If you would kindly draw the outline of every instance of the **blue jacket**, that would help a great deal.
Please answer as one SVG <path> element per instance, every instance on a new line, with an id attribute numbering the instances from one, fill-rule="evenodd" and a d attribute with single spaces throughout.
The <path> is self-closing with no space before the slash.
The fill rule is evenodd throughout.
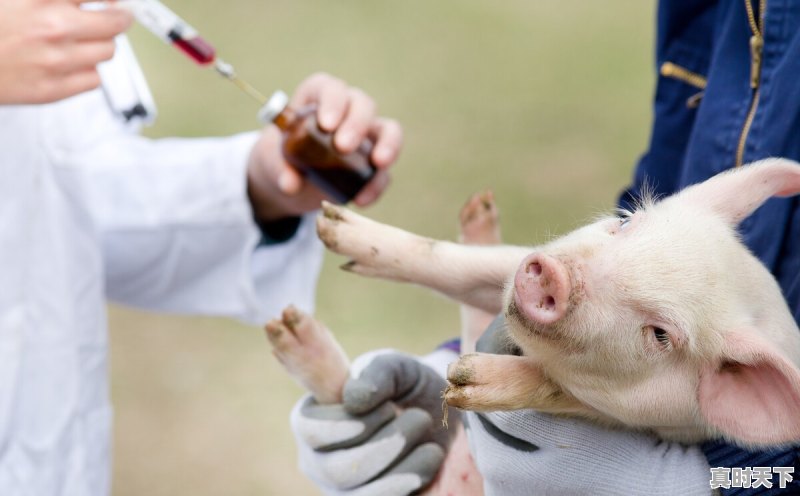
<path id="1" fill-rule="evenodd" d="M 728 169 L 766 157 L 777 156 L 800 160 L 800 0 L 766 0 L 765 12 L 760 12 L 758 0 L 662 0 L 658 6 L 657 68 L 659 72 L 654 103 L 654 120 L 649 148 L 637 164 L 633 185 L 621 195 L 620 204 L 627 208 L 645 184 L 651 185 L 657 194 L 665 196 Z M 796 320 L 800 321 L 800 211 L 798 198 L 771 199 L 739 226 L 744 241 L 771 271 L 778 281 Z M 800 448 L 754 453 L 721 443 L 709 443 L 703 447 L 712 467 L 795 466 L 792 494 L 800 494 Z M 761 63 L 756 72 L 757 81 L 753 81 L 751 37 L 763 33 Z M 765 491 L 761 489 L 723 490 L 723 494 L 758 494 Z M 750 2 L 754 14 L 749 22 L 746 2 Z"/>

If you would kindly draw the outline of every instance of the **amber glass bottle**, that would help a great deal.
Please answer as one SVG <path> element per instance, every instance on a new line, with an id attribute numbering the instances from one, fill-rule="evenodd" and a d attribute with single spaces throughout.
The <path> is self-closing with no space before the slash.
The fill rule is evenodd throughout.
<path id="1" fill-rule="evenodd" d="M 316 119 L 316 108 L 312 106 L 297 110 L 288 105 L 288 95 L 279 91 L 274 93 L 259 113 L 259 119 L 263 124 L 274 123 L 283 133 L 282 149 L 286 160 L 318 187 L 339 203 L 346 203 L 353 199 L 377 171 L 368 159 L 373 145 L 367 140 L 356 150 L 348 154 L 343 154 L 337 151 L 333 143 L 333 134 L 320 129 Z"/>

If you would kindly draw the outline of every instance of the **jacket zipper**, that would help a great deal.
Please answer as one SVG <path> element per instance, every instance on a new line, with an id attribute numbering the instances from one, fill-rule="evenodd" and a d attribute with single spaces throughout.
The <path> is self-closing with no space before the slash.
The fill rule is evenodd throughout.
<path id="1" fill-rule="evenodd" d="M 753 94 L 750 105 L 739 139 L 736 152 L 735 165 L 737 168 L 742 166 L 745 146 L 758 104 L 760 95 L 760 81 L 764 40 L 763 36 L 764 32 L 764 18 L 766 7 L 766 0 L 760 0 L 759 7 L 760 11 L 758 21 L 756 20 L 751 0 L 744 0 L 749 24 L 752 32 L 750 39 L 751 65 L 750 84 Z"/>

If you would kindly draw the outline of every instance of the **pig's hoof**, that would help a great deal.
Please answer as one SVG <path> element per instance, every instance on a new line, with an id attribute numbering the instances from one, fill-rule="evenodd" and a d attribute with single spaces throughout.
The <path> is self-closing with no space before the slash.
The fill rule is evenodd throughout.
<path id="1" fill-rule="evenodd" d="M 361 258 L 365 253 L 369 253 L 369 247 L 363 246 L 369 238 L 371 233 L 375 228 L 371 224 L 378 224 L 355 213 L 344 207 L 334 205 L 328 202 L 322 202 L 322 214 L 317 219 L 317 232 L 319 237 L 328 248 L 337 253 L 356 259 Z M 373 252 L 377 249 L 373 247 Z"/>
<path id="2" fill-rule="evenodd" d="M 447 378 L 449 383 L 443 394 L 444 399 L 448 406 L 464 409 L 470 409 L 470 392 L 473 388 L 473 382 L 476 376 L 473 360 L 474 355 L 464 355 L 457 361 L 449 365 L 447 371 Z"/>
<path id="3" fill-rule="evenodd" d="M 448 407 L 453 407 L 463 409 L 468 402 L 465 390 L 461 386 L 457 386 L 449 383 L 443 393 L 443 398 Z"/>
<path id="4" fill-rule="evenodd" d="M 420 243 L 414 244 L 415 237 L 404 231 L 369 219 L 342 207 L 323 202 L 322 213 L 317 219 L 317 228 L 318 236 L 331 251 L 351 259 L 340 268 L 345 270 L 373 277 L 397 278 L 397 268 L 403 258 L 411 249 Z"/>
<path id="5" fill-rule="evenodd" d="M 344 215 L 345 209 L 342 207 L 333 204 L 326 201 L 322 201 L 322 207 L 323 217 L 330 220 L 335 221 L 341 221 L 345 220 Z"/>
<path id="6" fill-rule="evenodd" d="M 461 242 L 465 244 L 499 244 L 501 240 L 500 234 L 499 213 L 491 189 L 472 195 L 462 208 L 459 215 Z"/>
<path id="7" fill-rule="evenodd" d="M 346 222 L 345 215 L 345 209 L 327 202 L 323 201 L 322 206 L 322 213 L 317 219 L 316 223 L 318 236 L 327 248 L 338 253 L 338 246 L 337 237 L 338 225 L 342 222 Z"/>
<path id="8" fill-rule="evenodd" d="M 445 402 L 450 406 L 465 410 L 482 411 L 492 410 L 498 391 L 497 387 L 492 385 L 491 377 L 485 375 L 486 354 L 468 354 L 462 356 L 459 360 L 449 365 L 447 372 L 448 385 L 443 395 Z"/>
<path id="9" fill-rule="evenodd" d="M 472 354 L 462 355 L 456 362 L 449 364 L 447 371 L 447 378 L 450 383 L 457 386 L 465 386 L 473 383 L 475 376 L 475 369 L 473 359 L 476 355 Z"/>
<path id="10" fill-rule="evenodd" d="M 313 394 L 319 403 L 336 403 L 341 401 L 341 391 L 348 374 L 349 366 L 348 359 L 333 335 L 323 324 L 292 306 L 283 311 L 281 318 L 269 321 L 265 327 L 267 337 L 273 348 L 273 353 L 292 377 Z"/>

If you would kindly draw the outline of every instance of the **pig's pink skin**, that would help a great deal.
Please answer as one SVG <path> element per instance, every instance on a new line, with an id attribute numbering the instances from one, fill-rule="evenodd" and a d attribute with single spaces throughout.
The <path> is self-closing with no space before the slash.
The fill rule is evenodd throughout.
<path id="1" fill-rule="evenodd" d="M 800 428 L 797 424 L 797 417 L 800 406 L 797 392 L 800 388 L 800 374 L 781 352 L 768 343 L 753 338 L 752 333 L 731 332 L 726 338 L 728 362 L 717 368 L 706 368 L 701 374 L 698 393 L 701 410 L 707 419 L 725 433 L 735 433 L 740 441 L 753 444 L 779 444 L 800 438 Z M 772 426 L 780 426 L 777 430 Z"/>
<path id="2" fill-rule="evenodd" d="M 572 290 L 567 269 L 557 258 L 540 253 L 534 253 L 523 260 L 514 279 L 514 299 L 519 310 L 534 323 L 545 325 L 553 324 L 564 316 L 567 310 Z"/>
<path id="3" fill-rule="evenodd" d="M 528 260 L 566 260 L 565 271 L 582 281 L 571 288 L 569 308 L 557 319 L 542 317 L 537 308 L 544 292 L 526 280 L 525 263 L 507 286 L 506 304 L 512 336 L 525 353 L 540 364 L 544 374 L 595 412 L 591 417 L 613 424 L 653 430 L 665 438 L 691 442 L 721 434 L 750 445 L 800 441 L 800 333 L 772 276 L 744 246 L 735 233 L 736 224 L 774 194 L 790 195 L 800 192 L 800 167 L 787 161 L 771 160 L 713 178 L 656 204 L 649 200 L 627 220 L 609 217 L 582 228 L 538 249 Z"/>
<path id="4" fill-rule="evenodd" d="M 419 494 L 422 496 L 483 496 L 483 480 L 471 455 L 463 425 L 458 425 L 458 430 L 450 446 L 444 462 L 433 484 Z"/>
<path id="5" fill-rule="evenodd" d="M 750 445 L 800 442 L 800 332 L 773 277 L 738 239 L 735 226 L 771 197 L 800 194 L 800 165 L 788 160 L 769 159 L 712 178 L 657 203 L 646 201 L 626 220 L 608 216 L 537 249 L 502 246 L 468 246 L 427 239 L 364 218 L 345 209 L 328 205 L 318 223 L 319 234 L 328 247 L 353 259 L 345 268 L 361 274 L 420 284 L 491 313 L 505 307 L 511 335 L 530 363 L 513 362 L 517 368 L 489 367 L 490 373 L 473 373 L 494 361 L 491 356 L 463 358 L 448 396 L 466 409 L 535 408 L 550 412 L 565 407 L 562 413 L 654 432 L 666 439 L 690 442 L 722 436 Z M 569 275 L 571 289 L 564 315 L 550 323 L 534 321 L 523 307 L 514 276 L 522 261 L 533 252 L 560 260 Z M 497 299 L 497 289 L 506 285 L 502 305 Z M 481 377 L 482 383 L 470 383 L 470 377 Z"/>

